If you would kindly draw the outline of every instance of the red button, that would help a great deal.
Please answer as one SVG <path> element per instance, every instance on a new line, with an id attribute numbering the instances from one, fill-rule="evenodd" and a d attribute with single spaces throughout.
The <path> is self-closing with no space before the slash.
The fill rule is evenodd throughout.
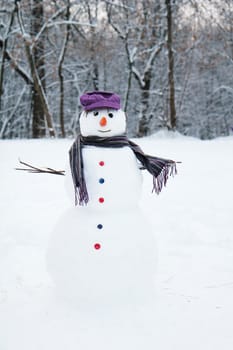
<path id="1" fill-rule="evenodd" d="M 101 246 L 99 243 L 95 243 L 94 246 L 95 249 L 98 250 L 102 247 Z"/>
<path id="2" fill-rule="evenodd" d="M 100 161 L 99 164 L 100 166 L 104 166 L 105 165 L 104 161 Z"/>
<path id="3" fill-rule="evenodd" d="M 104 198 L 102 197 L 100 197 L 99 200 L 100 203 L 104 203 Z"/>

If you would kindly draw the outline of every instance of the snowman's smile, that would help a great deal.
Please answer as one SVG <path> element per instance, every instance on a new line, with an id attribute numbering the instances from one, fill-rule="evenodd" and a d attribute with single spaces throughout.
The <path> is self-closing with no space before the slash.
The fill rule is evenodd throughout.
<path id="1" fill-rule="evenodd" d="M 104 133 L 112 131 L 110 129 L 108 130 L 99 130 L 97 131 Z"/>

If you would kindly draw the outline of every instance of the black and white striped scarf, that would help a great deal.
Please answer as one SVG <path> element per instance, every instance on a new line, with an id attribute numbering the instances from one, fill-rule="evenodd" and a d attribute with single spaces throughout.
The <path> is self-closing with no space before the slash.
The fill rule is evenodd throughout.
<path id="1" fill-rule="evenodd" d="M 88 203 L 89 199 L 88 192 L 84 176 L 83 165 L 82 148 L 87 145 L 92 146 L 110 148 L 119 148 L 127 146 L 133 151 L 136 157 L 140 162 L 142 166 L 142 169 L 145 169 L 153 175 L 153 187 L 152 192 L 155 191 L 158 195 L 166 184 L 169 176 L 177 174 L 176 161 L 156 157 L 145 154 L 138 145 L 128 139 L 126 135 L 115 136 L 111 137 L 100 137 L 94 136 L 84 137 L 79 135 L 74 142 L 69 152 L 70 161 L 70 165 L 73 181 L 75 193 L 75 205 L 83 205 Z"/>

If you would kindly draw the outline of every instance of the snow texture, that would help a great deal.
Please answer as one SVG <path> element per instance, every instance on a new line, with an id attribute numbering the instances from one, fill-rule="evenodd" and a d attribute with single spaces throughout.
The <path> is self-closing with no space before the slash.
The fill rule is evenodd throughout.
<path id="1" fill-rule="evenodd" d="M 116 303 L 96 297 L 94 304 L 84 300 L 81 304 L 75 298 L 65 299 L 54 293 L 54 287 L 46 268 L 46 255 L 50 238 L 56 224 L 69 209 L 71 204 L 64 187 L 64 178 L 60 176 L 41 174 L 29 174 L 15 171 L 18 157 L 33 164 L 60 169 L 65 168 L 71 140 L 50 140 L 0 141 L 1 172 L 0 229 L 0 350 L 48 350 L 52 349 L 63 350 L 122 349 L 197 350 L 231 350 L 233 346 L 232 320 L 233 306 L 232 292 L 233 288 L 233 218 L 232 214 L 233 200 L 233 165 L 232 161 L 233 145 L 233 137 L 221 138 L 210 141 L 203 141 L 174 134 L 161 132 L 147 138 L 136 140 L 146 153 L 182 161 L 178 176 L 168 182 L 167 186 L 159 196 L 151 193 L 152 181 L 150 174 L 143 172 L 144 184 L 140 203 L 141 209 L 153 228 L 158 248 L 155 278 L 156 290 L 150 298 L 145 297 L 142 302 L 129 302 L 129 297 Z M 133 232 L 129 230 L 129 236 L 124 237 L 127 245 L 132 240 Z M 146 241 L 146 233 L 142 228 L 140 244 Z M 69 222 L 65 230 L 69 236 Z"/>

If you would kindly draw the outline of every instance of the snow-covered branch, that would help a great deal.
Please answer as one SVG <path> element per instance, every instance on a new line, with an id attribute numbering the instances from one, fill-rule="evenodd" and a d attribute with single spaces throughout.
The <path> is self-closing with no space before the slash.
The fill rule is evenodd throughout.
<path id="1" fill-rule="evenodd" d="M 154 45 L 154 48 L 153 46 L 152 51 L 147 61 L 145 67 L 143 76 L 144 74 L 144 77 L 146 73 L 152 69 L 152 67 L 154 60 L 159 53 L 160 53 L 162 48 L 164 44 L 164 42 L 160 42 L 159 44 Z"/>
<path id="2" fill-rule="evenodd" d="M 134 49 L 129 50 L 129 61 L 132 65 L 134 63 L 137 53 L 138 50 L 137 47 L 132 48 Z"/>
<path id="3" fill-rule="evenodd" d="M 59 16 L 66 10 L 66 6 L 63 6 L 63 7 L 56 11 L 50 19 L 49 17 L 49 20 L 45 22 L 43 26 L 42 26 L 40 30 L 37 34 L 34 39 L 34 46 L 35 44 L 39 39 L 44 32 L 47 28 L 51 21 L 55 20 L 58 16 Z"/>
<path id="4" fill-rule="evenodd" d="M 141 87 L 144 87 L 145 85 L 144 78 L 144 74 L 143 77 L 134 65 L 132 68 L 132 72 L 133 71 L 135 77 L 139 83 Z"/>
<path id="5" fill-rule="evenodd" d="M 219 92 L 220 91 L 226 91 L 231 93 L 232 95 L 233 93 L 233 88 L 229 86 L 222 85 L 220 86 L 213 91 L 213 94 L 215 94 Z"/>
<path id="6" fill-rule="evenodd" d="M 5 52 L 5 58 L 11 63 L 11 67 L 20 75 L 27 84 L 32 84 L 33 82 L 31 78 L 25 70 L 19 65 L 15 59 L 10 53 L 7 49 Z M 0 41 L 0 50 L 2 47 L 3 42 L 1 38 Z"/>
<path id="7" fill-rule="evenodd" d="M 15 105 L 8 118 L 5 118 L 5 119 L 1 127 L 0 134 L 0 139 L 3 138 L 4 134 L 8 124 L 9 124 L 13 117 L 17 109 L 18 108 L 22 98 L 26 90 L 26 86 L 24 86 L 23 90 L 22 90 L 20 95 Z"/>
<path id="8" fill-rule="evenodd" d="M 125 9 L 133 11 L 134 10 L 135 10 L 134 8 L 121 3 L 116 3 L 113 1 L 106 0 L 102 0 L 100 1 L 108 5 L 116 7 Z"/>
<path id="9" fill-rule="evenodd" d="M 60 9 L 46 22 L 44 24 L 41 28 L 41 29 L 35 37 L 33 41 L 33 46 L 34 46 L 46 29 L 49 28 L 56 26 L 67 25 L 83 26 L 94 27 L 96 26 L 96 24 L 92 24 L 85 22 L 81 22 L 70 19 L 71 20 L 67 20 L 53 21 L 59 16 L 66 11 L 66 6 L 64 6 Z"/>
<path id="10" fill-rule="evenodd" d="M 62 21 L 58 21 L 51 23 L 48 24 L 47 27 L 48 28 L 59 25 L 77 25 L 81 26 L 96 27 L 96 24 L 91 24 L 87 22 L 81 22 L 72 20 L 66 21 L 68 20 L 60 20 Z"/>

